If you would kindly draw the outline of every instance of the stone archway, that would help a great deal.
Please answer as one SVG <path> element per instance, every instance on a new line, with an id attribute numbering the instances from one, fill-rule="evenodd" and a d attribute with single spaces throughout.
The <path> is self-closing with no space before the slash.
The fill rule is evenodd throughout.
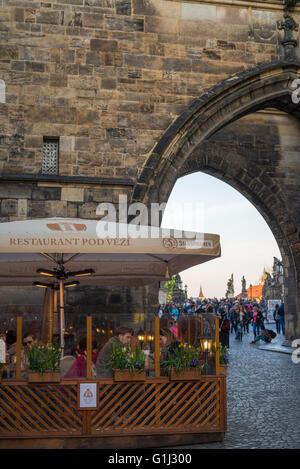
<path id="1" fill-rule="evenodd" d="M 197 170 L 209 173 L 232 185 L 251 201 L 265 219 L 274 235 L 282 255 L 285 277 L 286 335 L 288 339 L 300 336 L 300 278 L 297 274 L 300 270 L 300 252 L 299 219 L 294 205 L 293 210 L 289 209 L 287 195 L 276 179 L 269 176 L 267 172 L 251 164 L 241 165 L 232 163 L 228 154 L 221 156 L 202 155 L 189 170 L 189 160 L 202 143 L 217 132 L 242 117 L 266 108 L 275 108 L 285 112 L 297 119 L 300 119 L 300 105 L 292 102 L 293 81 L 300 76 L 300 63 L 275 62 L 274 63 L 262 65 L 227 79 L 194 102 L 166 131 L 149 156 L 134 190 L 132 202 L 142 202 L 146 204 L 166 202 L 178 177 Z"/>

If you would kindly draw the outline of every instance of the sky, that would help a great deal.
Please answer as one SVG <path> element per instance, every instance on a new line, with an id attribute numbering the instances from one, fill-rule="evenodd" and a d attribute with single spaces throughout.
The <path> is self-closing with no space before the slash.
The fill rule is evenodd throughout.
<path id="1" fill-rule="evenodd" d="M 225 296 L 228 280 L 233 272 L 235 295 L 241 293 L 241 285 L 242 277 L 245 276 L 247 287 L 258 284 L 265 267 L 268 271 L 272 270 L 274 256 L 281 259 L 281 255 L 275 239 L 266 222 L 255 207 L 240 193 L 229 185 L 212 176 L 199 172 L 178 179 L 169 198 L 163 218 L 162 227 L 179 229 L 218 234 L 220 235 L 221 248 L 222 252 L 221 257 L 186 270 L 180 273 L 183 282 L 188 288 L 188 296 L 198 297 L 201 283 L 204 296 L 208 298 L 220 298 Z"/>

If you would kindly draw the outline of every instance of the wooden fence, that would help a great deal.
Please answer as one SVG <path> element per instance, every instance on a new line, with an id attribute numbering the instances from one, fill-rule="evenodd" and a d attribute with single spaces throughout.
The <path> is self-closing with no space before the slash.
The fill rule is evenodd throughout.
<path id="1" fill-rule="evenodd" d="M 135 382 L 117 383 L 110 379 L 102 379 L 94 380 L 98 386 L 97 408 L 93 410 L 81 410 L 78 403 L 79 383 L 88 380 L 63 380 L 57 384 L 30 384 L 25 381 L 17 381 L 3 380 L 0 384 L 0 439 L 15 438 L 29 438 L 91 436 L 152 435 L 181 433 L 190 434 L 211 432 L 222 433 L 226 431 L 226 376 L 204 376 L 198 381 L 171 381 L 167 378 L 147 378 L 145 382 Z"/>

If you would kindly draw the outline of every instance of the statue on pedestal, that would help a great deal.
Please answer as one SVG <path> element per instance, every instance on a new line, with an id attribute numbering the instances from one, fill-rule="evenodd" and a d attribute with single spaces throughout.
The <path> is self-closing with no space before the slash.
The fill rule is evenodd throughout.
<path id="1" fill-rule="evenodd" d="M 227 290 L 225 296 L 227 298 L 233 298 L 234 296 L 234 284 L 233 273 L 227 283 Z"/>
<path id="2" fill-rule="evenodd" d="M 242 290 L 241 294 L 242 298 L 247 298 L 246 280 L 244 276 L 242 278 Z"/>

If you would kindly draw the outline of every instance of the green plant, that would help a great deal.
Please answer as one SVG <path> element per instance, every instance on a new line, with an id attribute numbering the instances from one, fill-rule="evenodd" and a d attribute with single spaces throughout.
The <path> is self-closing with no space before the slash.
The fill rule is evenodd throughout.
<path id="1" fill-rule="evenodd" d="M 133 371 L 137 369 L 140 370 L 144 370 L 145 366 L 145 355 L 137 344 L 134 348 L 132 344 L 125 345 L 120 343 L 112 343 L 111 358 L 109 365 L 116 369 Z"/>
<path id="2" fill-rule="evenodd" d="M 228 353 L 228 347 L 221 344 L 220 345 L 219 349 L 220 351 L 220 364 L 224 364 L 227 365 L 229 360 Z"/>
<path id="3" fill-rule="evenodd" d="M 171 279 L 165 283 L 165 287 L 167 290 L 167 303 L 168 303 L 172 302 L 172 296 L 175 284 L 175 275 L 173 275 Z"/>
<path id="4" fill-rule="evenodd" d="M 202 352 L 200 348 L 196 346 L 183 344 L 179 344 L 178 347 L 174 347 L 172 350 L 172 353 L 168 353 L 167 359 L 161 362 L 161 367 L 165 368 L 169 373 L 172 369 L 177 372 L 188 369 L 199 369 L 203 370 L 205 363 L 203 360 L 200 360 L 200 356 Z"/>
<path id="5" fill-rule="evenodd" d="M 28 369 L 34 371 L 38 372 L 43 373 L 47 371 L 54 371 L 60 369 L 60 355 L 61 349 L 55 347 L 51 344 L 45 346 L 39 345 L 33 345 L 25 348 L 24 351 L 26 358 L 28 362 Z"/>

